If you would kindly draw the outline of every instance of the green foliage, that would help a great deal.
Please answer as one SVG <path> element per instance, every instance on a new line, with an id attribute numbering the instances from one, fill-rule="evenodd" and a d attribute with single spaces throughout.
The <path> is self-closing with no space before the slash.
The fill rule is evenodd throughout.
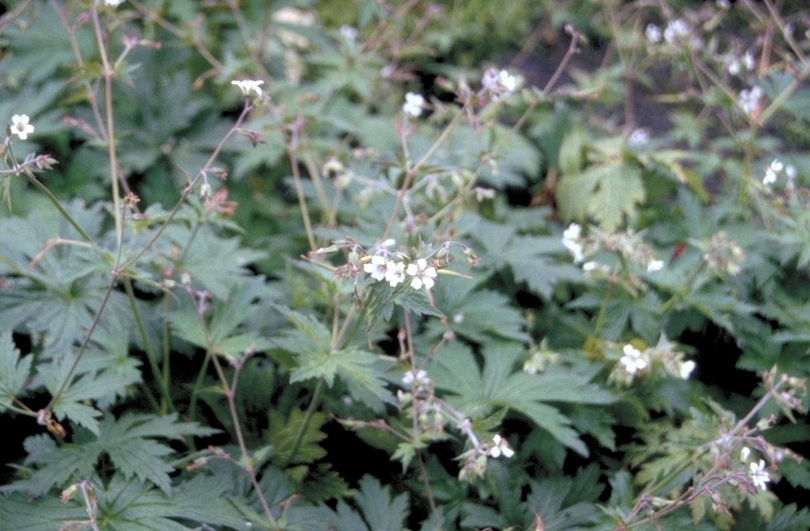
<path id="1" fill-rule="evenodd" d="M 12 490 L 25 492 L 37 496 L 42 495 L 55 485 L 65 487 L 69 482 L 92 476 L 97 463 L 102 456 L 106 456 L 127 481 L 135 477 L 144 482 L 153 484 L 168 494 L 173 486 L 169 474 L 175 469 L 165 458 L 174 453 L 170 446 L 155 439 L 179 440 L 186 437 L 211 435 L 217 431 L 194 423 L 177 422 L 177 415 L 158 417 L 151 415 L 142 415 L 128 414 L 116 420 L 109 415 L 100 422 L 98 435 L 83 434 L 79 431 L 75 436 L 80 442 L 59 447 L 45 435 L 37 435 L 26 440 L 27 462 L 30 467 L 30 477 L 14 485 Z"/>
<path id="2" fill-rule="evenodd" d="M 8 4 L 0 24 L 0 109 L 7 125 L 0 156 L 0 368 L 0 412 L 10 443 L 0 487 L 0 530 L 361 529 L 525 529 L 553 531 L 632 529 L 807 529 L 809 513 L 773 487 L 780 481 L 810 489 L 810 466 L 791 450 L 807 439 L 808 269 L 808 44 L 800 36 L 807 14 L 793 6 L 668 1 L 652 4 L 578 0 L 498 2 L 260 2 L 33 0 Z"/>
<path id="3" fill-rule="evenodd" d="M 446 389 L 457 396 L 450 401 L 472 418 L 481 417 L 491 408 L 507 407 L 526 416 L 564 445 L 584 455 L 588 454 L 587 448 L 570 426 L 571 422 L 556 408 L 549 406 L 547 402 L 594 404 L 607 404 L 615 400 L 610 394 L 589 383 L 599 367 L 578 364 L 577 371 L 566 370 L 561 367 L 552 367 L 542 374 L 530 375 L 523 372 L 514 372 L 514 367 L 522 351 L 518 345 L 505 343 L 490 343 L 488 348 L 492 350 L 482 371 L 480 371 L 474 357 L 468 349 L 456 348 L 446 351 L 433 371 L 437 387 Z"/>

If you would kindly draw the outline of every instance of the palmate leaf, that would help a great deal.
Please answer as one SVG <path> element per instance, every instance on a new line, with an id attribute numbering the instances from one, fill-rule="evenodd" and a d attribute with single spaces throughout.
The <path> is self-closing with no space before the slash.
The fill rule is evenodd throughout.
<path id="1" fill-rule="evenodd" d="M 583 455 L 588 455 L 588 450 L 575 431 L 570 427 L 571 423 L 557 408 L 550 406 L 547 402 L 562 402 L 584 404 L 607 404 L 616 400 L 611 394 L 590 382 L 599 368 L 594 365 L 583 365 L 572 368 L 553 364 L 542 373 L 534 375 L 513 371 L 522 351 L 522 345 L 515 343 L 491 343 L 484 351 L 485 362 L 483 371 L 479 370 L 475 358 L 467 347 L 457 344 L 447 347 L 430 368 L 436 387 L 456 394 L 448 400 L 471 418 L 481 418 L 494 409 L 506 407 L 525 415 L 563 444 Z"/>
<path id="2" fill-rule="evenodd" d="M 374 354 L 360 349 L 348 348 L 332 352 L 330 347 L 331 333 L 325 326 L 311 317 L 279 306 L 280 311 L 297 327 L 292 330 L 286 330 L 272 340 L 271 344 L 297 355 L 298 366 L 291 371 L 290 382 L 302 381 L 314 378 L 323 378 L 330 388 L 334 383 L 336 375 L 346 384 L 352 397 L 376 411 L 380 411 L 385 403 L 394 403 L 393 395 L 386 388 L 386 383 L 383 376 L 390 364 Z"/>
<path id="3" fill-rule="evenodd" d="M 14 343 L 10 332 L 0 333 L 0 412 L 3 412 L 6 408 L 12 404 L 14 398 L 20 393 L 29 377 L 33 358 L 30 354 L 21 358 L 20 352 L 16 347 Z"/>
<path id="4" fill-rule="evenodd" d="M 565 281 L 578 281 L 581 277 L 581 271 L 569 263 L 570 259 L 559 261 L 553 257 L 568 256 L 558 237 L 538 236 L 520 236 L 513 223 L 501 224 L 470 216 L 464 231 L 472 239 L 480 243 L 481 247 L 476 246 L 477 252 L 493 261 L 496 268 L 510 268 L 516 281 L 525 282 L 531 291 L 538 295 L 549 298 L 556 284 Z"/>
<path id="5" fill-rule="evenodd" d="M 314 412 L 308 420 L 303 410 L 294 407 L 286 419 L 282 413 L 275 409 L 268 410 L 269 426 L 266 441 L 273 446 L 273 461 L 285 465 L 297 463 L 311 463 L 326 456 L 326 450 L 318 444 L 328 436 L 320 429 L 329 419 L 328 414 L 321 412 Z M 296 449 L 294 445 L 303 422 L 307 422 L 303 433 Z M 291 453 L 295 450 L 295 454 Z"/>
<path id="6" fill-rule="evenodd" d="M 391 496 L 390 487 L 383 487 L 378 480 L 369 476 L 364 476 L 360 481 L 360 489 L 355 498 L 362 515 L 352 510 L 349 505 L 342 501 L 338 503 L 337 509 L 329 519 L 329 528 L 338 531 L 397 531 L 405 529 L 405 520 L 408 515 L 407 509 L 409 505 L 408 494 L 404 493 L 394 497 Z"/>
<path id="7" fill-rule="evenodd" d="M 54 211 L 45 213 L 36 211 L 24 219 L 10 218 L 0 219 L 0 273 L 6 277 L 7 286 L 0 301 L 0 323 L 9 328 L 42 335 L 42 358 L 60 358 L 73 352 L 73 344 L 82 340 L 99 307 L 111 280 L 111 262 L 105 253 L 67 242 L 52 247 L 44 253 L 47 241 L 57 236 L 74 242 L 83 240 L 76 229 Z M 132 322 L 130 306 L 123 292 L 113 291 L 99 322 L 99 327 L 127 334 L 130 327 L 119 327 L 120 323 Z M 82 228 L 92 237 L 102 239 L 104 215 L 101 204 L 87 209 L 80 200 L 63 205 Z M 32 264 L 34 256 L 39 259 Z"/>
<path id="8" fill-rule="evenodd" d="M 180 439 L 187 436 L 204 436 L 214 434 L 216 430 L 193 423 L 177 422 L 177 414 L 161 417 L 153 415 L 134 415 L 128 414 L 117 420 L 110 415 L 100 422 L 98 438 L 82 444 L 70 444 L 58 447 L 46 437 L 33 437 L 26 440 L 26 449 L 30 451 L 26 463 L 34 465 L 36 469 L 29 479 L 13 484 L 13 490 L 26 490 L 34 495 L 40 495 L 55 487 L 62 488 L 72 479 L 90 477 L 99 458 L 107 454 L 114 466 L 128 479 L 134 477 L 155 485 L 168 493 L 171 487 L 170 473 L 174 470 L 164 458 L 174 452 L 173 448 L 155 439 Z"/>
<path id="9" fill-rule="evenodd" d="M 236 289 L 248 274 L 247 265 L 266 257 L 265 252 L 243 247 L 240 243 L 240 238 L 223 238 L 217 235 L 214 229 L 207 225 L 195 232 L 186 226 L 175 224 L 165 230 L 166 240 L 158 243 L 165 256 L 171 256 L 171 246 L 185 248 L 189 241 L 194 241 L 177 265 L 177 269 L 189 273 L 194 286 L 200 284 L 217 299 L 227 300 L 234 289 Z"/>
<path id="10" fill-rule="evenodd" d="M 267 305 L 259 299 L 266 290 L 263 277 L 241 278 L 230 288 L 226 301 L 213 301 L 213 310 L 205 328 L 195 307 L 187 306 L 170 314 L 169 319 L 175 333 L 180 337 L 197 346 L 231 358 L 239 358 L 247 351 L 265 351 L 270 345 L 269 341 L 252 326 L 252 322 L 260 315 L 266 315 Z"/>
<path id="11" fill-rule="evenodd" d="M 624 214 L 630 215 L 635 211 L 636 205 L 643 202 L 646 196 L 640 170 L 637 166 L 616 161 L 609 161 L 590 166 L 578 174 L 565 175 L 561 180 L 557 192 L 557 199 L 559 207 L 566 219 L 582 220 L 588 216 L 592 216 L 604 230 L 610 232 L 616 229 L 622 222 Z"/>
<path id="12" fill-rule="evenodd" d="M 116 473 L 106 488 L 97 480 L 92 482 L 92 490 L 98 500 L 96 520 L 99 531 L 184 531 L 215 526 L 223 526 L 234 529 L 244 529 L 246 519 L 229 499 L 224 494 L 225 486 L 217 478 L 198 476 L 172 489 L 170 495 L 135 479 L 126 479 Z M 0 512 L 3 516 L 0 528 L 30 531 L 51 531 L 62 528 L 69 522 L 89 521 L 89 517 L 85 510 L 85 502 L 77 492 L 68 503 L 62 503 L 54 496 L 38 498 L 32 501 L 21 495 L 0 497 Z"/>

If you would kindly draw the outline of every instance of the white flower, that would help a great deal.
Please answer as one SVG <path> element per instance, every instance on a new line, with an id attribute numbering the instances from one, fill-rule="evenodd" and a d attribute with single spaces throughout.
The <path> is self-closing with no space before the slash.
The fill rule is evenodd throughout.
<path id="1" fill-rule="evenodd" d="M 628 138 L 628 144 L 632 146 L 640 146 L 644 145 L 648 143 L 650 139 L 649 135 L 646 130 L 640 128 L 636 128 Z"/>
<path id="2" fill-rule="evenodd" d="M 562 244 L 569 250 L 573 257 L 575 263 L 580 263 L 584 261 L 584 255 L 582 246 L 579 241 L 581 233 L 581 226 L 576 223 L 571 223 L 567 229 L 563 233 Z"/>
<path id="3" fill-rule="evenodd" d="M 571 223 L 567 229 L 563 233 L 563 238 L 566 239 L 576 241 L 580 238 L 582 229 L 580 225 L 576 223 Z"/>
<path id="4" fill-rule="evenodd" d="M 14 115 L 12 118 L 12 123 L 11 130 L 12 134 L 18 135 L 21 140 L 25 140 L 28 134 L 34 132 L 34 126 L 29 124 L 29 117 L 24 114 L 22 115 Z"/>
<path id="5" fill-rule="evenodd" d="M 764 491 L 767 487 L 767 483 L 771 480 L 766 470 L 765 472 L 765 461 L 761 459 L 756 463 L 750 463 L 749 468 L 749 474 L 755 486 Z"/>
<path id="6" fill-rule="evenodd" d="M 729 60 L 727 68 L 729 74 L 732 75 L 737 75 L 740 71 L 740 62 L 735 58 L 733 58 Z"/>
<path id="7" fill-rule="evenodd" d="M 654 24 L 648 24 L 645 30 L 645 36 L 650 43 L 655 44 L 659 43 L 662 38 L 662 33 L 660 28 Z"/>
<path id="8" fill-rule="evenodd" d="M 753 54 L 749 51 L 748 51 L 744 54 L 743 61 L 743 62 L 747 70 L 750 71 L 754 70 L 755 66 L 755 60 Z"/>
<path id="9" fill-rule="evenodd" d="M 407 265 L 406 273 L 414 278 L 411 282 L 411 288 L 418 290 L 424 286 L 428 289 L 432 288 L 434 284 L 434 279 L 438 276 L 435 267 L 427 265 L 427 261 L 424 259 L 419 259 Z"/>
<path id="10" fill-rule="evenodd" d="M 387 261 L 383 255 L 374 255 L 369 263 L 364 264 L 364 271 L 370 274 L 372 278 L 379 281 L 383 280 L 385 277 L 387 269 Z"/>
<path id="11" fill-rule="evenodd" d="M 391 287 L 395 287 L 405 279 L 405 264 L 402 262 L 387 261 L 384 277 Z"/>
<path id="12" fill-rule="evenodd" d="M 689 377 L 696 367 L 696 362 L 689 360 L 684 362 L 680 365 L 679 372 L 680 377 L 685 380 L 689 378 Z"/>
<path id="13" fill-rule="evenodd" d="M 347 25 L 340 26 L 340 33 L 345 40 L 350 43 L 354 43 L 358 34 L 357 29 L 351 26 Z"/>
<path id="14" fill-rule="evenodd" d="M 257 96 L 261 97 L 263 93 L 262 89 L 259 87 L 265 82 L 261 80 L 235 80 L 230 83 L 239 87 L 245 96 L 249 96 L 251 91 L 256 91 Z"/>
<path id="15" fill-rule="evenodd" d="M 683 19 L 676 19 L 668 24 L 663 33 L 664 38 L 668 44 L 673 44 L 677 40 L 688 36 L 690 32 L 689 26 Z"/>
<path id="16" fill-rule="evenodd" d="M 650 272 L 655 272 L 661 270 L 665 265 L 664 261 L 660 260 L 651 260 L 647 265 L 647 271 Z"/>
<path id="17" fill-rule="evenodd" d="M 430 384 L 431 380 L 425 371 L 420 369 L 415 372 L 413 371 L 406 371 L 402 379 L 402 383 L 407 386 L 411 386 L 415 383 L 417 388 L 422 388 Z"/>
<path id="18" fill-rule="evenodd" d="M 637 372 L 646 369 L 648 366 L 648 362 L 641 352 L 630 344 L 628 344 L 623 347 L 624 356 L 619 360 L 628 374 L 633 375 Z"/>
<path id="19" fill-rule="evenodd" d="M 507 458 L 511 458 L 514 454 L 514 452 L 508 445 L 507 441 L 499 436 L 501 435 L 496 434 L 493 438 L 493 445 L 488 453 L 491 457 L 496 458 L 500 457 L 502 455 Z"/>
<path id="20" fill-rule="evenodd" d="M 124 0 L 104 0 L 104 4 L 107 6 L 116 7 L 121 4 Z"/>
<path id="21" fill-rule="evenodd" d="M 777 159 L 775 159 L 769 166 L 766 170 L 765 176 L 762 181 L 764 186 L 769 187 L 775 183 L 777 179 L 779 173 L 783 170 L 784 166 L 782 162 Z"/>
<path id="22" fill-rule="evenodd" d="M 418 117 L 421 115 L 425 101 L 423 96 L 419 94 L 411 92 L 407 92 L 405 97 L 406 101 L 403 105 L 403 111 L 407 114 L 414 117 Z"/>
<path id="23" fill-rule="evenodd" d="M 764 91 L 758 86 L 754 86 L 751 90 L 743 90 L 740 94 L 739 103 L 745 113 L 750 116 L 752 114 L 758 109 L 760 101 L 764 95 Z"/>
<path id="24" fill-rule="evenodd" d="M 482 77 L 481 83 L 484 89 L 496 94 L 507 94 L 515 91 L 518 86 L 518 78 L 505 70 L 498 70 L 494 68 L 490 68 L 485 71 Z"/>

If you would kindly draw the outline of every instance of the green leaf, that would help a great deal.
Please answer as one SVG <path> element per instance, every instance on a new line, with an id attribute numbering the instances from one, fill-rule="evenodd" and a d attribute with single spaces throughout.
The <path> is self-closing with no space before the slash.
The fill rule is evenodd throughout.
<path id="1" fill-rule="evenodd" d="M 126 414 L 116 421 L 112 416 L 105 417 L 100 424 L 97 439 L 79 444 L 67 444 L 58 448 L 48 439 L 30 438 L 28 462 L 36 466 L 36 470 L 29 479 L 17 482 L 14 486 L 14 490 L 26 489 L 36 496 L 42 494 L 54 487 L 62 489 L 70 478 L 78 479 L 90 477 L 99 458 L 103 455 L 108 455 L 113 465 L 128 479 L 135 477 L 158 486 L 168 493 L 171 487 L 170 473 L 175 470 L 163 458 L 175 452 L 171 447 L 154 439 L 179 439 L 189 436 L 205 436 L 218 432 L 214 429 L 202 427 L 194 423 L 177 422 L 177 415 L 164 416 Z"/>
<path id="2" fill-rule="evenodd" d="M 394 397 L 386 387 L 386 380 L 382 377 L 394 362 L 388 362 L 375 354 L 362 350 L 348 349 L 340 351 L 334 355 L 338 372 L 343 382 L 347 385 L 350 395 L 356 400 L 378 413 L 382 412 L 385 404 L 396 404 Z"/>
<path id="3" fill-rule="evenodd" d="M 266 442 L 273 446 L 274 452 L 272 458 L 274 462 L 284 465 L 299 463 L 311 463 L 323 458 L 327 453 L 318 443 L 325 439 L 326 435 L 321 429 L 329 419 L 328 414 L 321 412 L 314 412 L 308 420 L 303 410 L 294 407 L 286 418 L 282 413 L 275 409 L 268 410 L 269 427 L 266 436 Z M 297 438 L 303 429 L 297 449 L 293 447 Z"/>
<path id="4" fill-rule="evenodd" d="M 620 162 L 604 162 L 588 167 L 580 173 L 566 175 L 561 179 L 557 192 L 557 199 L 559 207 L 566 219 L 582 220 L 591 215 L 605 231 L 611 232 L 617 229 L 622 222 L 624 213 L 630 215 L 636 210 L 636 205 L 642 203 L 646 196 L 640 170 L 637 166 Z"/>
<path id="5" fill-rule="evenodd" d="M 452 317 L 447 322 L 455 333 L 475 342 L 485 343 L 497 338 L 524 341 L 529 340 L 525 330 L 525 315 L 511 304 L 508 297 L 498 292 L 486 289 L 473 291 L 476 287 L 476 282 L 456 277 L 442 277 L 434 289 L 434 296 L 437 307 L 445 314 Z M 429 323 L 433 335 L 440 336 L 446 331 L 434 320 Z"/>
<path id="6" fill-rule="evenodd" d="M 170 226 L 165 232 L 167 238 L 164 243 L 166 256 L 171 256 L 170 244 L 187 250 L 181 261 L 176 266 L 178 270 L 189 273 L 193 284 L 201 283 L 215 298 L 226 300 L 249 272 L 246 267 L 250 264 L 266 257 L 266 252 L 244 248 L 240 243 L 240 238 L 225 239 L 217 235 L 210 226 L 204 225 L 196 232 L 182 225 L 176 224 Z M 187 247 L 189 241 L 194 243 Z"/>
<path id="7" fill-rule="evenodd" d="M 10 332 L 0 333 L 0 412 L 5 411 L 12 403 L 15 397 L 20 393 L 29 377 L 34 356 L 28 355 L 21 357 L 20 352 L 16 347 Z"/>
<path id="8" fill-rule="evenodd" d="M 460 345 L 446 348 L 428 370 L 434 378 L 436 387 L 445 389 L 457 395 L 449 401 L 471 418 L 481 418 L 493 409 L 507 407 L 526 416 L 566 446 L 584 455 L 588 455 L 588 450 L 575 431 L 570 427 L 571 421 L 556 408 L 546 404 L 550 402 L 565 402 L 583 404 L 606 404 L 615 401 L 614 396 L 589 382 L 600 368 L 595 365 L 582 364 L 575 369 L 552 364 L 543 373 L 532 375 L 520 371 L 512 372 L 524 350 L 519 344 L 490 342 L 484 353 L 485 365 L 481 372 L 470 350 Z"/>
<path id="9" fill-rule="evenodd" d="M 230 287 L 227 302 L 214 301 L 210 318 L 204 327 L 196 308 L 190 305 L 169 314 L 169 319 L 176 334 L 191 343 L 204 349 L 211 349 L 214 353 L 222 355 L 230 359 L 239 359 L 247 352 L 263 351 L 269 348 L 271 344 L 253 325 L 258 316 L 266 316 L 267 306 L 260 298 L 266 290 L 263 277 L 242 278 Z"/>
<path id="10" fill-rule="evenodd" d="M 63 503 L 55 496 L 44 497 L 32 500 L 20 493 L 6 496 L 0 496 L 0 512 L 3 516 L 2 525 L 4 529 L 11 530 L 40 531 L 53 531 L 60 528 L 65 522 L 88 520 L 85 508 L 74 503 L 68 504 Z"/>
<path id="11" fill-rule="evenodd" d="M 405 523 L 408 513 L 409 500 L 406 492 L 392 498 L 389 487 L 383 487 L 378 479 L 365 475 L 359 482 L 360 489 L 355 498 L 358 507 L 363 516 L 354 511 L 343 501 L 339 502 L 337 508 L 329 522 L 337 531 L 399 531 L 406 528 Z"/>
<path id="12" fill-rule="evenodd" d="M 558 237 L 534 236 L 519 236 L 513 224 L 499 224 L 478 217 L 468 225 L 464 232 L 482 244 L 479 252 L 497 268 L 510 268 L 516 281 L 526 283 L 531 291 L 546 298 L 550 297 L 555 286 L 562 281 L 578 281 L 581 277 L 581 270 L 570 263 L 570 258 L 562 262 L 554 258 L 566 252 Z"/>

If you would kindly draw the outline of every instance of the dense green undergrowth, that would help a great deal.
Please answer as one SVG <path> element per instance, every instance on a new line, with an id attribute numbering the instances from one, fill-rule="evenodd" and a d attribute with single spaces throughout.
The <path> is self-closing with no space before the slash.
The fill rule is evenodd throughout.
<path id="1" fill-rule="evenodd" d="M 536 531 L 659 529 L 808 529 L 807 404 L 810 237 L 808 216 L 810 13 L 788 2 L 507 2 L 356 2 L 139 0 L 8 1 L 0 25 L 0 119 L 7 120 L 0 178 L 0 418 L 8 439 L 0 487 L 0 530 L 347 530 L 522 529 Z"/>

